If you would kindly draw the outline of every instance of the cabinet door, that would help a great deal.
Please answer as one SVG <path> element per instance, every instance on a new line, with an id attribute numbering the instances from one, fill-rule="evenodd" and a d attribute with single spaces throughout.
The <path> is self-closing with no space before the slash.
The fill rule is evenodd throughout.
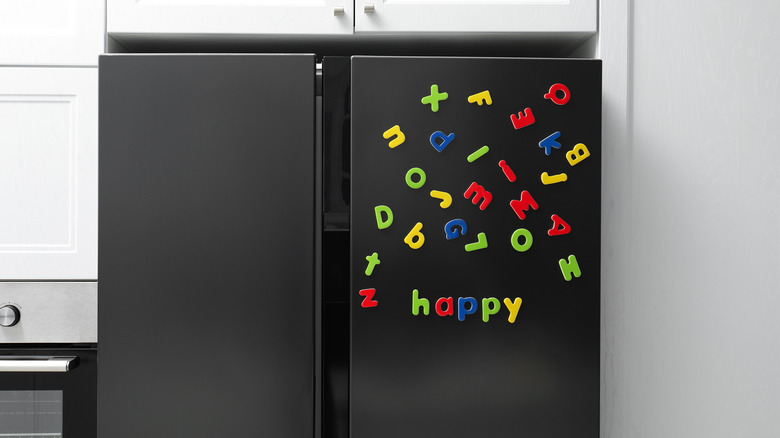
<path id="1" fill-rule="evenodd" d="M 0 4 L 0 65 L 97 65 L 98 57 L 104 50 L 104 37 L 105 5 L 103 0 L 2 0 Z"/>
<path id="2" fill-rule="evenodd" d="M 116 438 L 159 437 L 272 437 L 311 438 L 314 430 L 314 275 L 317 190 L 315 186 L 315 61 L 313 55 L 184 55 L 180 56 L 104 56 L 100 62 L 100 297 L 99 306 L 100 345 L 99 436 Z"/>
<path id="3" fill-rule="evenodd" d="M 364 0 L 355 0 L 355 32 L 477 32 L 481 33 L 504 32 L 534 32 L 595 33 L 597 28 L 597 0 L 501 0 L 489 2 L 462 0 L 389 0 L 384 1 Z"/>
<path id="4" fill-rule="evenodd" d="M 108 0 L 107 29 L 110 34 L 137 33 L 170 34 L 224 34 L 228 35 L 277 34 L 337 34 L 352 33 L 353 25 L 353 0 L 299 0 L 293 3 L 283 0 L 247 0 L 236 2 L 223 2 L 219 0 Z"/>
<path id="5" fill-rule="evenodd" d="M 46 280 L 51 279 L 97 279 L 97 68 L 0 68 L 0 204 L 4 207 L 0 219 L 0 279 Z"/>

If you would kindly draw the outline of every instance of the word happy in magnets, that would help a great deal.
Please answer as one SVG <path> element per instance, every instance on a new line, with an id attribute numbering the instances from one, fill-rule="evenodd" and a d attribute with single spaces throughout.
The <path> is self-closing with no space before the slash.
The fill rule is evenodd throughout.
<path id="1" fill-rule="evenodd" d="M 457 300 L 453 297 L 441 297 L 436 300 L 435 305 L 436 314 L 441 317 L 453 316 L 457 316 L 458 321 L 465 321 L 466 316 L 476 314 L 479 308 L 479 301 L 473 297 L 458 297 Z M 482 321 L 486 323 L 490 321 L 491 316 L 498 314 L 501 309 L 501 303 L 497 298 L 491 297 L 481 299 L 482 312 L 481 310 Z M 419 316 L 421 312 L 426 316 L 430 314 L 430 300 L 420 296 L 418 289 L 412 291 L 411 309 L 412 315 Z M 510 324 L 515 322 L 523 300 L 519 296 L 513 299 L 508 298 L 504 298 L 503 303 L 509 313 L 507 320 Z"/>

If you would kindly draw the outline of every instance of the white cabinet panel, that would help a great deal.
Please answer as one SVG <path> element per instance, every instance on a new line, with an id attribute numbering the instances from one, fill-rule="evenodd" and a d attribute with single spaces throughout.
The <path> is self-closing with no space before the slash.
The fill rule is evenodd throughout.
<path id="1" fill-rule="evenodd" d="M 488 2 L 468 0 L 355 0 L 355 32 L 419 32 L 423 33 L 436 32 L 477 32 L 482 33 L 505 32 L 570 32 L 595 33 L 597 29 L 597 0 L 492 0 Z"/>
<path id="2" fill-rule="evenodd" d="M 213 34 L 236 35 L 273 34 L 351 34 L 353 27 L 353 0 L 251 0 L 107 0 L 107 31 L 113 34 L 141 33 L 164 34 Z"/>
<path id="3" fill-rule="evenodd" d="M 55 279 L 97 279 L 97 68 L 82 68 L 0 68 L 0 203 L 3 207 L 0 217 L 0 279 L 38 280 Z"/>
<path id="4" fill-rule="evenodd" d="M 105 8 L 103 0 L 1 0 L 0 5 L 0 65 L 97 65 L 98 57 L 104 50 L 104 36 Z"/>

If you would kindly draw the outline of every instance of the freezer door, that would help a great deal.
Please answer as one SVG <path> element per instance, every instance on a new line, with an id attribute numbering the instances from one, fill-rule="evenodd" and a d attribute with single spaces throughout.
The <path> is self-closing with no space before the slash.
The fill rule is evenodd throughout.
<path id="1" fill-rule="evenodd" d="M 315 58 L 311 56 L 215 55 L 103 56 L 100 61 L 99 336 L 99 436 L 116 438 L 161 437 L 231 437 L 246 436 L 311 437 L 313 433 L 314 370 L 313 311 L 315 243 Z"/>
<path id="2" fill-rule="evenodd" d="M 594 60 L 410 58 L 354 57 L 352 61 L 351 358 L 351 438 L 507 437 L 524 436 L 539 438 L 571 436 L 596 438 L 599 434 L 600 214 L 600 143 L 601 61 Z"/>

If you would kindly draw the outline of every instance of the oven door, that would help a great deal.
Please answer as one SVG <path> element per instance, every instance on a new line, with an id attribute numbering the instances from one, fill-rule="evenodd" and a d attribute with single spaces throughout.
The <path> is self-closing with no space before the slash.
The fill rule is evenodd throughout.
<path id="1" fill-rule="evenodd" d="M 15 346 L 11 348 L 0 348 L 0 438 L 96 438 L 96 396 L 97 388 L 96 369 L 97 363 L 96 348 L 43 349 L 37 348 L 20 348 Z"/>

